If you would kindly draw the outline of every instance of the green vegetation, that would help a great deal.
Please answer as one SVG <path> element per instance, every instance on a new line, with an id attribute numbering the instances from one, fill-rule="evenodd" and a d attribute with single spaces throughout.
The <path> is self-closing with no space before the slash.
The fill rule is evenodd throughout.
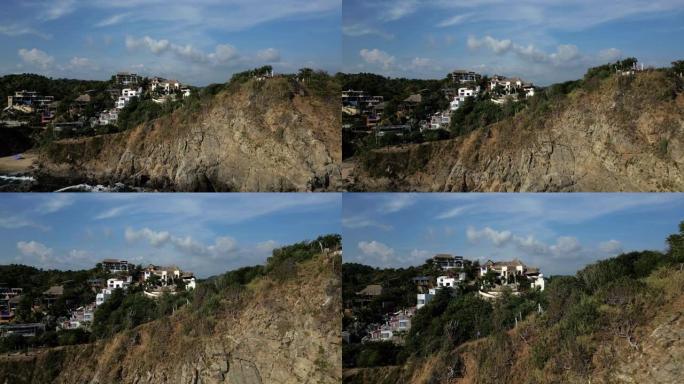
<path id="1" fill-rule="evenodd" d="M 7 96 L 13 96 L 15 92 L 20 90 L 35 91 L 43 95 L 55 96 L 55 100 L 73 100 L 86 91 L 91 90 L 105 90 L 110 83 L 107 81 L 64 79 L 52 79 L 41 75 L 31 74 L 13 74 L 0 77 L 0 96 L 4 102 L 7 100 Z"/>

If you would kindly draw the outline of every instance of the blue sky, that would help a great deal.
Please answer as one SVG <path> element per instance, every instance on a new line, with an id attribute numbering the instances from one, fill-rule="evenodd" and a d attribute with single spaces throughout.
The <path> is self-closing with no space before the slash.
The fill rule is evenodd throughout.
<path id="1" fill-rule="evenodd" d="M 458 194 L 354 193 L 343 195 L 343 209 L 342 230 L 345 262 L 354 262 L 381 267 L 402 267 L 421 264 L 436 253 L 449 253 L 475 260 L 509 260 L 517 257 L 528 265 L 541 267 L 546 276 L 557 274 L 572 274 L 579 268 L 596 260 L 614 256 L 624 251 L 641 250 L 665 250 L 665 237 L 678 231 L 678 225 L 684 218 L 684 194 L 631 194 L 627 193 L 611 194 L 585 193 L 558 194 Z"/>
<path id="2" fill-rule="evenodd" d="M 372 72 L 394 77 L 442 78 L 451 70 L 458 68 L 475 70 L 482 73 L 521 77 L 541 85 L 580 78 L 588 67 L 613 61 L 621 57 L 635 56 L 646 65 L 669 66 L 671 61 L 684 58 L 684 45 L 680 40 L 684 29 L 684 0 L 630 0 L 608 1 L 582 0 L 424 0 L 343 0 L 343 67 L 346 72 Z"/>
<path id="3" fill-rule="evenodd" d="M 241 266 L 262 264 L 275 247 L 312 239 L 322 234 L 340 233 L 341 196 L 337 194 L 267 193 L 245 194 L 194 194 L 3 194 L 0 199 L 0 264 L 20 263 L 43 268 L 72 269 L 90 268 L 103 258 L 122 258 L 138 264 L 175 264 L 202 277 L 218 274 Z"/>
<path id="4" fill-rule="evenodd" d="M 0 74 L 31 72 L 49 76 L 92 79 L 108 79 L 113 72 L 125 70 L 145 75 L 156 75 L 199 86 L 214 82 L 225 82 L 234 72 L 270 63 L 277 72 L 291 73 L 304 66 L 335 72 L 341 68 L 341 0 L 192 0 L 5 0 L 0 7 Z"/>

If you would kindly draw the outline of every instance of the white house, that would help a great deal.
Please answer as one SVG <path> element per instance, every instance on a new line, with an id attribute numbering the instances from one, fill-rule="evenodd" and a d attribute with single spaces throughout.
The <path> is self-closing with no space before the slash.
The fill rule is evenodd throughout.
<path id="1" fill-rule="evenodd" d="M 417 302 L 416 309 L 419 309 L 426 305 L 433 299 L 435 295 L 432 293 L 420 293 L 418 294 L 417 295 Z M 430 290 L 434 292 L 434 289 Z"/>
<path id="2" fill-rule="evenodd" d="M 130 285 L 132 281 L 132 278 L 133 277 L 129 276 L 125 279 L 111 278 L 107 280 L 107 288 L 111 290 L 119 288 L 123 289 L 127 289 L 129 285 Z"/>
<path id="3" fill-rule="evenodd" d="M 106 288 L 105 288 L 101 290 L 101 292 L 96 295 L 96 306 L 98 306 L 104 303 L 112 293 L 112 291 Z"/>
<path id="4" fill-rule="evenodd" d="M 188 290 L 195 289 L 196 287 L 196 283 L 195 278 L 192 272 L 183 272 L 181 276 L 181 278 L 185 285 L 187 291 Z"/>
<path id="5" fill-rule="evenodd" d="M 545 289 L 545 281 L 543 277 L 543 274 L 540 273 L 536 278 L 532 278 L 531 281 L 531 288 L 535 289 L 537 288 L 542 291 Z"/>
<path id="6" fill-rule="evenodd" d="M 183 88 L 181 89 L 182 97 L 184 98 L 189 97 L 191 94 L 191 90 L 188 88 Z"/>
<path id="7" fill-rule="evenodd" d="M 452 277 L 446 276 L 439 276 L 437 279 L 437 286 L 440 288 L 447 287 L 451 287 L 449 288 L 455 287 L 456 283 L 457 283 L 457 279 Z"/>
<path id="8" fill-rule="evenodd" d="M 153 275 L 159 276 L 163 287 L 173 282 L 173 280 L 181 277 L 181 269 L 174 265 L 164 267 L 152 265 L 150 263 L 143 273 L 143 281 L 145 281 Z M 194 277 L 192 277 L 193 284 L 194 286 Z"/>

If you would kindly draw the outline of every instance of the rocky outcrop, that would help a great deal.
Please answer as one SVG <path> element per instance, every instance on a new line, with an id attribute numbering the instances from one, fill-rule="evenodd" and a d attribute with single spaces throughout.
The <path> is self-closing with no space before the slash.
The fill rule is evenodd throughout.
<path id="1" fill-rule="evenodd" d="M 452 140 L 388 148 L 374 151 L 353 159 L 353 172 L 346 179 L 348 190 L 448 191 L 684 191 L 684 96 L 681 83 L 662 72 L 650 72 L 631 77 L 613 77 L 606 79 L 595 89 L 579 88 L 547 109 L 531 108 L 509 119 Z"/>
<path id="2" fill-rule="evenodd" d="M 38 174 L 100 184 L 113 184 L 117 182 L 143 188 L 184 191 L 302 191 L 330 189 L 338 176 L 341 153 L 339 101 L 335 98 L 318 96 L 303 85 L 287 78 L 275 78 L 264 81 L 251 80 L 243 84 L 234 84 L 195 108 L 183 107 L 171 114 L 121 133 L 85 138 L 62 140 L 53 143 L 44 150 Z"/>
<path id="3" fill-rule="evenodd" d="M 169 317 L 149 323 L 119 334 L 109 340 L 85 345 L 47 349 L 31 355 L 0 356 L 0 383 L 85 383 L 94 384 L 117 383 L 152 384 L 172 383 L 185 384 L 337 383 L 341 382 L 341 282 L 338 274 L 334 273 L 332 265 L 340 263 L 327 255 L 297 266 L 297 277 L 280 282 L 266 278 L 250 283 L 249 293 L 215 319 L 194 315 L 184 309 Z"/>

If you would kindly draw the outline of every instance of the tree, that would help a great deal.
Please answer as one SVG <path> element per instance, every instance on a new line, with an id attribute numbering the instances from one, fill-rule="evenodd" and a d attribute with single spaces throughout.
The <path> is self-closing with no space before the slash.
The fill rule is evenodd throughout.
<path id="1" fill-rule="evenodd" d="M 684 220 L 679 225 L 679 233 L 670 235 L 666 240 L 668 247 L 668 253 L 671 259 L 675 262 L 680 263 L 684 263 Z"/>
<path id="2" fill-rule="evenodd" d="M 678 60 L 672 62 L 672 69 L 675 73 L 681 77 L 684 76 L 684 60 Z"/>
<path id="3" fill-rule="evenodd" d="M 162 284 L 160 276 L 156 275 L 157 274 L 152 273 L 147 279 L 145 282 L 146 286 L 152 289 L 153 289 L 162 285 Z"/>

